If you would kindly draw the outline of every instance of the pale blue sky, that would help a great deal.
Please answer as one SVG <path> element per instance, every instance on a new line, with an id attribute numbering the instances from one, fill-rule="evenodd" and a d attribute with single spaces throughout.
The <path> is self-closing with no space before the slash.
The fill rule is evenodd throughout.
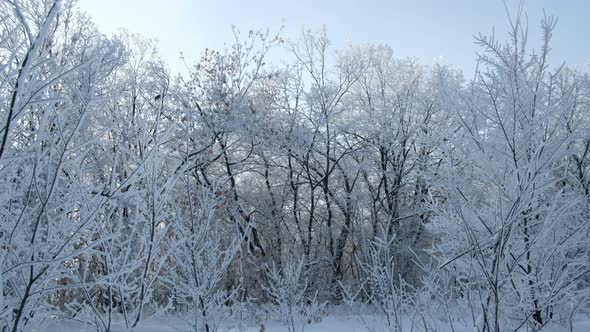
<path id="1" fill-rule="evenodd" d="M 368 42 L 390 44 L 398 56 L 414 56 L 427 65 L 443 57 L 445 62 L 464 69 L 467 75 L 473 72 L 476 47 L 473 36 L 479 32 L 490 33 L 493 25 L 498 36 L 504 36 L 507 29 L 506 12 L 502 0 L 298 0 L 251 0 L 247 1 L 231 0 L 79 0 L 80 7 L 91 15 L 103 31 L 111 34 L 121 27 L 159 40 L 161 53 L 174 71 L 183 70 L 178 56 L 182 50 L 188 62 L 192 64 L 205 47 L 220 49 L 232 41 L 231 24 L 237 25 L 242 31 L 269 28 L 274 31 L 284 24 L 284 37 L 289 38 L 297 35 L 303 25 L 316 30 L 325 24 L 334 46 L 342 46 L 349 42 Z M 528 16 L 531 47 L 538 48 L 539 33 L 538 24 L 544 9 L 548 14 L 559 16 L 559 23 L 554 34 L 553 59 L 576 65 L 590 63 L 590 0 L 527 0 L 524 5 Z M 506 0 L 509 8 L 516 9 L 518 0 Z"/>

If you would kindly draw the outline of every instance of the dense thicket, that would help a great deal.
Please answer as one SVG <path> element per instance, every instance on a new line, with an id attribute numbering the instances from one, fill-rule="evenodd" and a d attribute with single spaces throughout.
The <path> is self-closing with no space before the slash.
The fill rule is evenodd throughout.
<path id="1" fill-rule="evenodd" d="M 126 33 L 106 38 L 66 0 L 0 0 L 0 326 L 3 331 L 26 331 L 49 317 L 71 318 L 94 324 L 99 331 L 109 331 L 115 316 L 131 328 L 156 311 L 189 312 L 195 330 L 215 331 L 222 319 L 247 310 L 247 303 L 266 306 L 295 331 L 298 325 L 320 314 L 324 305 L 352 302 L 369 304 L 383 313 L 391 330 L 401 329 L 400 316 L 412 312 L 427 327 L 434 306 L 463 308 L 480 331 L 494 331 L 526 325 L 535 330 L 552 321 L 564 321 L 588 303 L 590 258 L 590 81 L 586 69 L 549 68 L 550 40 L 556 21 L 549 17 L 542 18 L 542 48 L 535 53 L 526 47 L 527 35 L 519 14 L 511 19 L 506 43 L 482 35 L 476 40 L 482 45 L 474 80 L 465 83 L 460 72 L 443 65 L 425 66 L 414 60 L 397 58 L 389 46 L 361 45 L 332 50 L 325 31 L 303 31 L 297 40 L 287 41 L 268 33 L 236 34 L 236 44 L 222 52 L 207 50 L 187 76 L 174 79 L 159 56 L 154 42 Z M 286 65 L 265 65 L 265 57 L 272 48 L 283 48 L 290 54 Z"/>

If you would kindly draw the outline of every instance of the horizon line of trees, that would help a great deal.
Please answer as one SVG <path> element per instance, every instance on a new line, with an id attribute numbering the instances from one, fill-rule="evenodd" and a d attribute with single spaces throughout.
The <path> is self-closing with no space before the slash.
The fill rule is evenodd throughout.
<path id="1" fill-rule="evenodd" d="M 441 320 L 451 324 L 458 313 L 469 312 L 471 322 L 479 331 L 538 330 L 553 322 L 568 323 L 590 298 L 590 79 L 587 68 L 549 67 L 551 36 L 558 20 L 548 16 L 541 18 L 542 49 L 531 53 L 522 8 L 509 20 L 509 39 L 503 42 L 482 34 L 475 38 L 480 47 L 474 79 L 465 83 L 461 71 L 439 64 L 424 66 L 413 59 L 396 57 L 387 45 L 352 45 L 332 51 L 326 31 L 303 31 L 297 40 L 285 40 L 268 32 L 251 31 L 244 37 L 235 29 L 236 42 L 225 51 L 206 50 L 187 75 L 172 78 L 153 41 L 125 32 L 108 38 L 69 0 L 0 0 L 0 331 L 30 331 L 49 318 L 72 319 L 94 325 L 97 331 L 110 331 L 119 319 L 131 330 L 155 312 L 186 313 L 194 331 L 217 331 L 227 316 L 260 315 L 250 304 L 283 321 L 290 331 L 300 331 L 329 304 L 364 304 L 380 313 L 389 331 L 406 330 L 404 315 L 426 329 L 436 329 Z M 268 51 L 282 47 L 290 54 L 285 65 L 266 65 Z"/>

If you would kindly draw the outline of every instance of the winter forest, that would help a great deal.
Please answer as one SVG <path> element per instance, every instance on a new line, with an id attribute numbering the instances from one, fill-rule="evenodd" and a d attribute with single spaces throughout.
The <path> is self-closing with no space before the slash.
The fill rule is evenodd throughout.
<path id="1" fill-rule="evenodd" d="M 507 39 L 473 31 L 479 49 L 473 77 L 465 77 L 461 70 L 444 64 L 424 65 L 413 58 L 396 57 L 391 46 L 366 44 L 334 48 L 329 39 L 329 27 L 319 31 L 302 28 L 298 38 L 282 38 L 280 31 L 234 30 L 235 39 L 223 50 L 206 50 L 186 75 L 172 75 L 153 40 L 129 32 L 106 36 L 69 0 L 0 0 L 0 331 L 298 331 L 518 331 L 582 331 L 590 327 L 590 89 L 590 66 L 549 65 L 556 16 L 526 17 L 526 6 L 506 14 Z M 278 49 L 286 55 L 282 63 L 268 60 L 268 52 Z M 541 26 L 542 35 L 528 34 L 528 25 Z M 540 41 L 541 49 L 532 49 L 528 39 Z"/>

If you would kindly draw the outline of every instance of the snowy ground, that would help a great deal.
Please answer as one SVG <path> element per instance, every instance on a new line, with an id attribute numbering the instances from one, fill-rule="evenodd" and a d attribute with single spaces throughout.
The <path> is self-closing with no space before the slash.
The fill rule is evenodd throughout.
<path id="1" fill-rule="evenodd" d="M 386 331 L 383 326 L 379 326 L 379 321 L 378 317 L 365 317 L 364 319 L 348 315 L 338 315 L 334 314 L 324 318 L 318 322 L 307 325 L 304 332 L 350 332 L 373 331 L 377 332 Z M 139 327 L 133 330 L 135 332 L 169 332 L 190 331 L 190 328 L 179 317 L 161 317 L 156 319 L 152 318 L 147 320 Z M 96 331 L 93 327 L 78 322 L 68 321 L 57 320 L 46 323 L 46 325 L 33 330 L 33 331 L 56 332 L 76 331 L 85 332 L 91 332 Z M 238 328 L 238 322 L 223 327 L 218 331 L 229 332 L 261 332 L 261 325 L 253 322 L 248 323 L 244 322 L 242 328 Z M 590 331 L 590 318 L 586 315 L 580 315 L 576 317 L 572 332 L 586 332 Z M 287 328 L 283 326 L 278 321 L 270 320 L 264 322 L 264 332 L 288 332 Z M 454 322 L 453 327 L 454 332 L 467 332 L 476 331 L 476 329 L 460 322 Z M 555 325 L 546 327 L 543 331 L 550 332 L 571 331 L 569 326 L 558 326 Z M 425 331 L 421 326 L 416 326 L 412 327 L 410 321 L 406 320 L 404 323 L 403 331 Z M 451 331 L 450 325 L 441 323 L 437 331 Z M 119 324 L 115 324 L 113 331 L 129 331 Z M 527 330 L 522 329 L 523 332 Z"/>

